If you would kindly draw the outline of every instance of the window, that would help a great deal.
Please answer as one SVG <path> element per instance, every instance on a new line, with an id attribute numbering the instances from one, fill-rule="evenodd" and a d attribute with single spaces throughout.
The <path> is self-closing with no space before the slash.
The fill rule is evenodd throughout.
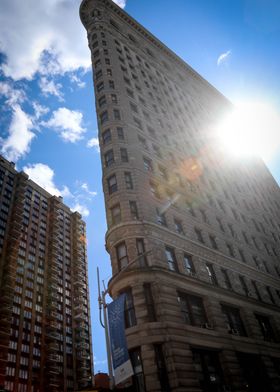
<path id="1" fill-rule="evenodd" d="M 97 80 L 101 78 L 102 76 L 102 70 L 98 70 L 100 71 L 97 71 L 95 75 L 96 79 Z"/>
<path id="2" fill-rule="evenodd" d="M 144 148 L 148 150 L 148 147 L 146 139 L 141 136 L 138 135 L 138 139 L 140 143 Z"/>
<path id="3" fill-rule="evenodd" d="M 225 322 L 229 333 L 242 336 L 247 336 L 240 314 L 239 309 L 233 308 L 225 305 L 221 305 L 221 307 Z"/>
<path id="4" fill-rule="evenodd" d="M 184 235 L 183 227 L 182 225 L 182 221 L 174 218 L 174 223 L 176 232 L 180 234 Z"/>
<path id="5" fill-rule="evenodd" d="M 176 259 L 174 250 L 172 248 L 166 247 L 165 249 L 165 253 L 168 264 L 169 270 L 174 271 L 178 271 L 178 268 Z"/>
<path id="6" fill-rule="evenodd" d="M 140 120 L 134 117 L 133 117 L 135 125 L 140 129 L 142 130 L 143 129 L 142 124 Z"/>
<path id="7" fill-rule="evenodd" d="M 120 149 L 121 161 L 126 163 L 127 161 L 128 163 L 128 154 L 126 149 L 124 148 L 122 148 Z"/>
<path id="8" fill-rule="evenodd" d="M 140 267 L 144 267 L 147 266 L 147 260 L 145 254 L 144 256 L 145 250 L 144 240 L 142 239 L 136 239 L 136 241 L 137 255 L 139 256 L 144 255 L 137 260 L 139 260 L 138 263 Z"/>
<path id="9" fill-rule="evenodd" d="M 242 261 L 242 262 L 246 263 L 246 259 L 243 251 L 244 250 L 238 249 L 240 257 Z"/>
<path id="10" fill-rule="evenodd" d="M 216 250 L 218 249 L 218 245 L 217 244 L 216 239 L 213 235 L 209 235 L 209 238 L 212 248 Z"/>
<path id="11" fill-rule="evenodd" d="M 163 226 L 167 226 L 166 218 L 164 213 L 162 212 L 157 208 L 156 209 L 157 219 L 157 223 Z"/>
<path id="12" fill-rule="evenodd" d="M 111 89 L 115 89 L 115 86 L 114 81 L 110 80 L 109 81 L 109 88 Z"/>
<path id="13" fill-rule="evenodd" d="M 129 201 L 130 210 L 131 218 L 135 220 L 138 220 L 139 219 L 137 205 L 135 201 Z"/>
<path id="14" fill-rule="evenodd" d="M 105 130 L 102 134 L 102 138 L 103 144 L 107 144 L 108 143 L 112 140 L 111 131 L 112 130 L 109 129 Z"/>
<path id="15" fill-rule="evenodd" d="M 246 243 L 249 244 L 249 241 L 247 236 L 245 232 L 243 230 L 242 235 L 243 233 L 243 237 Z"/>
<path id="16" fill-rule="evenodd" d="M 101 92 L 104 88 L 104 82 L 99 82 L 96 87 L 97 91 L 97 92 Z"/>
<path id="17" fill-rule="evenodd" d="M 128 265 L 128 259 L 126 245 L 124 241 L 123 243 L 119 244 L 116 248 L 117 257 L 119 268 L 120 271 Z"/>
<path id="18" fill-rule="evenodd" d="M 130 106 L 132 111 L 136 113 L 138 113 L 138 109 L 136 105 L 135 104 L 130 102 Z"/>
<path id="19" fill-rule="evenodd" d="M 122 127 L 117 127 L 117 135 L 119 140 L 124 140 L 124 132 Z"/>
<path id="20" fill-rule="evenodd" d="M 111 166 L 114 162 L 114 153 L 112 149 L 108 151 L 104 154 L 105 164 L 106 168 L 107 167 Z"/>
<path id="21" fill-rule="evenodd" d="M 257 297 L 259 301 L 263 301 L 262 300 L 257 284 L 256 281 L 251 281 L 253 287 L 255 291 Z"/>
<path id="22" fill-rule="evenodd" d="M 228 251 L 229 255 L 232 257 L 236 256 L 234 254 L 233 246 L 230 244 L 226 244 Z"/>
<path id="23" fill-rule="evenodd" d="M 132 291 L 131 289 L 130 289 L 125 292 L 126 296 L 125 303 L 125 308 L 124 312 L 125 320 L 125 327 L 128 328 L 133 326 L 137 324 L 133 300 Z"/>
<path id="24" fill-rule="evenodd" d="M 124 173 L 125 181 L 126 189 L 129 190 L 133 189 L 133 184 L 132 177 L 130 172 L 126 172 Z"/>
<path id="25" fill-rule="evenodd" d="M 106 105 L 106 97 L 104 94 L 101 98 L 100 97 L 98 101 L 99 107 L 104 107 L 102 106 Z"/>
<path id="26" fill-rule="evenodd" d="M 117 191 L 118 190 L 117 181 L 116 175 L 113 175 L 111 176 L 107 179 L 108 187 L 109 194 L 111 194 Z"/>
<path id="27" fill-rule="evenodd" d="M 207 323 L 207 319 L 204 307 L 202 298 L 188 294 L 179 293 L 178 297 L 178 301 L 180 305 L 184 320 L 187 324 L 200 327 L 206 324 Z"/>
<path id="28" fill-rule="evenodd" d="M 195 231 L 197 238 L 197 240 L 202 243 L 204 243 L 204 240 L 202 235 L 202 231 L 200 229 L 196 228 L 195 227 Z"/>
<path id="29" fill-rule="evenodd" d="M 145 299 L 147 310 L 148 321 L 151 322 L 152 322 L 156 321 L 156 315 L 153 297 L 151 285 L 150 283 L 144 283 L 143 286 Z"/>
<path id="30" fill-rule="evenodd" d="M 184 267 L 186 272 L 191 275 L 195 274 L 195 271 L 193 263 L 192 258 L 190 255 L 186 254 L 184 254 Z"/>
<path id="31" fill-rule="evenodd" d="M 276 342 L 274 331 L 270 322 L 270 318 L 262 315 L 255 314 L 255 316 L 259 324 L 261 331 L 262 334 L 265 341 Z"/>
<path id="32" fill-rule="evenodd" d="M 120 204 L 118 204 L 111 208 L 112 225 L 113 224 L 117 224 L 121 222 L 121 211 Z"/>
<path id="33" fill-rule="evenodd" d="M 228 273 L 229 272 L 225 269 L 221 269 L 221 273 L 222 273 L 224 279 L 224 283 L 225 283 L 227 289 L 232 290 L 232 286 Z"/>
<path id="34" fill-rule="evenodd" d="M 107 75 L 108 76 L 112 77 L 112 70 L 111 69 L 107 69 L 106 71 Z"/>
<path id="35" fill-rule="evenodd" d="M 161 389 L 162 392 L 169 392 L 171 391 L 168 378 L 168 374 L 165 362 L 164 354 L 163 353 L 162 344 L 154 344 L 155 356 L 155 360 L 157 368 L 159 381 L 160 381 Z"/>
<path id="36" fill-rule="evenodd" d="M 121 120 L 121 118 L 120 111 L 118 109 L 114 109 L 113 111 L 114 119 L 117 120 Z"/>
<path id="37" fill-rule="evenodd" d="M 100 116 L 100 123 L 103 124 L 109 120 L 108 111 L 105 111 L 101 113 Z"/>
<path id="38" fill-rule="evenodd" d="M 117 104 L 118 103 L 117 96 L 115 94 L 111 94 L 111 100 L 113 104 Z"/>
<path id="39" fill-rule="evenodd" d="M 200 209 L 201 217 L 202 215 L 202 220 L 206 223 L 208 223 L 208 219 L 205 211 L 206 210 Z"/>
<path id="40" fill-rule="evenodd" d="M 152 160 L 147 158 L 143 157 L 144 169 L 149 172 L 153 172 L 153 169 Z"/>
<path id="41" fill-rule="evenodd" d="M 146 391 L 144 374 L 143 371 L 141 356 L 140 348 L 136 348 L 134 349 L 129 351 L 131 361 L 134 372 L 133 379 L 133 391 L 138 392 L 144 392 Z"/>
<path id="42" fill-rule="evenodd" d="M 239 274 L 239 278 L 240 284 L 245 295 L 248 296 L 249 296 L 249 290 L 244 277 L 240 275 Z"/>
<path id="43" fill-rule="evenodd" d="M 271 291 L 271 288 L 268 286 L 266 286 L 266 290 L 270 299 L 271 303 L 274 304 L 275 304 L 275 300 Z"/>
<path id="44" fill-rule="evenodd" d="M 218 285 L 218 283 L 214 269 L 212 264 L 208 263 L 206 265 L 206 271 L 207 271 L 210 282 L 211 283 L 216 286 Z"/>

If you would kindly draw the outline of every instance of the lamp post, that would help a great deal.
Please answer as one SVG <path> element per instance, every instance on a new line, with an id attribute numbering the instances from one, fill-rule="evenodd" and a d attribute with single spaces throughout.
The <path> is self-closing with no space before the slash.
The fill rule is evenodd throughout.
<path id="1" fill-rule="evenodd" d="M 108 367 L 110 386 L 110 390 L 113 390 L 114 386 L 114 378 L 113 373 L 112 356 L 111 351 L 109 331 L 108 324 L 107 310 L 106 295 L 109 294 L 108 288 L 106 289 L 104 284 L 104 290 L 100 291 L 100 284 L 99 269 L 97 266 L 98 295 L 99 311 L 99 318 L 101 326 L 104 328 L 105 334 L 106 345 L 107 357 Z M 124 268 L 112 277 L 114 278 L 118 276 L 123 273 L 137 261 L 142 258 L 151 253 L 151 250 L 143 253 L 139 255 L 134 259 Z M 103 311 L 103 322 L 102 319 L 102 309 Z"/>

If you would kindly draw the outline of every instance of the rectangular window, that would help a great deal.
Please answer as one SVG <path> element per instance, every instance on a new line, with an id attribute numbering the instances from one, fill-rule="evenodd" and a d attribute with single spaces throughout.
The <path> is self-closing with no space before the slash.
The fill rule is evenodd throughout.
<path id="1" fill-rule="evenodd" d="M 114 153 L 112 149 L 108 151 L 104 154 L 105 166 L 107 167 L 111 166 L 114 162 Z"/>
<path id="2" fill-rule="evenodd" d="M 109 88 L 111 89 L 115 89 L 115 86 L 114 81 L 110 80 L 109 81 Z"/>
<path id="3" fill-rule="evenodd" d="M 122 127 L 117 127 L 117 135 L 119 140 L 124 140 L 124 132 Z"/>
<path id="4" fill-rule="evenodd" d="M 236 256 L 234 254 L 233 246 L 230 244 L 226 244 L 228 251 L 229 255 L 232 257 Z"/>
<path id="5" fill-rule="evenodd" d="M 120 111 L 118 109 L 114 109 L 113 111 L 114 119 L 117 120 L 121 120 L 121 118 Z"/>
<path id="6" fill-rule="evenodd" d="M 102 134 L 102 140 L 104 145 L 110 142 L 111 142 L 112 138 L 111 134 L 111 130 L 109 129 L 105 130 Z"/>
<path id="7" fill-rule="evenodd" d="M 143 286 L 145 299 L 147 310 L 148 320 L 149 322 L 153 322 L 156 321 L 156 315 L 153 297 L 151 285 L 150 283 L 144 283 Z"/>
<path id="8" fill-rule="evenodd" d="M 109 120 L 109 118 L 108 111 L 105 111 L 101 113 L 100 116 L 100 123 L 103 124 Z"/>
<path id="9" fill-rule="evenodd" d="M 98 70 L 100 71 L 96 72 L 95 76 L 97 81 L 99 79 L 102 77 L 102 70 Z"/>
<path id="10" fill-rule="evenodd" d="M 192 258 L 190 255 L 185 253 L 184 256 L 184 266 L 185 270 L 187 273 L 187 274 L 191 275 L 195 274 L 195 271 L 193 263 Z"/>
<path id="11" fill-rule="evenodd" d="M 246 263 L 246 259 L 244 253 L 242 249 L 238 249 L 240 257 L 242 262 Z"/>
<path id="12" fill-rule="evenodd" d="M 128 154 L 126 149 L 125 148 L 121 148 L 120 151 L 121 161 L 127 163 L 128 161 Z"/>
<path id="13" fill-rule="evenodd" d="M 200 229 L 196 228 L 195 227 L 195 231 L 197 238 L 197 240 L 202 243 L 204 243 L 204 240 L 202 235 L 202 231 Z"/>
<path id="14" fill-rule="evenodd" d="M 126 172 L 124 173 L 125 181 L 126 189 L 129 190 L 133 189 L 133 184 L 132 177 L 130 172 Z"/>
<path id="15" fill-rule="evenodd" d="M 211 283 L 216 286 L 218 285 L 218 283 L 214 269 L 212 264 L 208 263 L 206 264 L 206 268 L 208 275 L 210 283 Z"/>
<path id="16" fill-rule="evenodd" d="M 174 249 L 167 247 L 165 249 L 165 253 L 168 264 L 168 266 L 169 270 L 174 271 L 178 271 L 178 268 L 176 259 Z"/>
<path id="17" fill-rule="evenodd" d="M 125 292 L 126 296 L 125 303 L 125 309 L 124 313 L 125 319 L 125 327 L 128 328 L 133 326 L 137 324 L 136 319 L 135 310 L 133 300 L 132 290 L 130 289 L 126 291 Z"/>
<path id="18" fill-rule="evenodd" d="M 225 305 L 221 305 L 221 307 L 225 322 L 227 326 L 228 330 L 228 332 L 235 335 L 246 336 L 247 336 L 240 314 L 239 309 L 233 308 Z"/>
<path id="19" fill-rule="evenodd" d="M 174 223 L 176 232 L 180 234 L 184 235 L 183 227 L 182 225 L 182 221 L 178 219 L 175 219 L 174 217 Z"/>
<path id="20" fill-rule="evenodd" d="M 187 324 L 201 327 L 207 323 L 207 319 L 204 307 L 202 298 L 188 294 L 179 293 L 178 296 L 178 301 L 180 305 L 184 320 Z"/>
<path id="21" fill-rule="evenodd" d="M 157 219 L 157 223 L 163 226 L 167 227 L 167 224 L 165 214 L 161 212 L 157 207 L 156 209 Z"/>
<path id="22" fill-rule="evenodd" d="M 137 205 L 135 201 L 129 201 L 130 210 L 131 218 L 135 220 L 138 220 L 139 219 Z"/>
<path id="23" fill-rule="evenodd" d="M 209 234 L 209 238 L 212 248 L 216 250 L 218 249 L 218 247 L 215 236 Z"/>
<path id="24" fill-rule="evenodd" d="M 245 295 L 248 296 L 249 296 L 249 290 L 244 277 L 240 275 L 239 274 L 239 278 L 240 284 Z"/>
<path id="25" fill-rule="evenodd" d="M 121 211 L 120 204 L 119 204 L 115 205 L 115 206 L 111 208 L 111 212 L 112 224 L 117 224 L 121 222 Z"/>
<path id="26" fill-rule="evenodd" d="M 104 82 L 99 82 L 96 86 L 97 92 L 101 92 L 104 88 Z"/>
<path id="27" fill-rule="evenodd" d="M 101 97 L 100 97 L 98 101 L 99 107 L 104 107 L 102 106 L 106 105 L 106 96 L 104 95 Z"/>
<path id="28" fill-rule="evenodd" d="M 117 104 L 118 103 L 117 96 L 116 94 L 111 94 L 111 100 L 113 104 Z"/>
<path id="29" fill-rule="evenodd" d="M 139 256 L 144 255 L 138 259 L 138 264 L 140 267 L 144 267 L 147 266 L 147 260 L 145 254 L 144 256 L 145 250 L 144 240 L 140 238 L 141 239 L 136 239 L 137 256 L 138 255 Z"/>
<path id="30" fill-rule="evenodd" d="M 262 334 L 265 341 L 276 342 L 275 334 L 271 324 L 270 321 L 269 317 L 268 317 L 261 315 L 255 314 L 255 316 L 259 324 L 261 331 Z"/>
<path id="31" fill-rule="evenodd" d="M 158 376 L 161 387 L 161 391 L 164 392 L 169 392 L 171 391 L 169 383 L 168 374 L 167 370 L 164 356 L 162 346 L 162 344 L 154 344 L 155 356 L 155 361 L 157 366 Z"/>
<path id="32" fill-rule="evenodd" d="M 275 304 L 275 300 L 271 291 L 271 288 L 268 286 L 266 286 L 266 290 L 270 299 L 270 301 L 273 303 L 271 304 Z"/>
<path id="33" fill-rule="evenodd" d="M 143 371 L 140 348 L 136 348 L 134 349 L 129 351 L 129 353 L 132 365 L 134 371 L 133 380 L 133 391 L 138 392 L 144 392 L 146 391 L 144 374 Z"/>
<path id="34" fill-rule="evenodd" d="M 263 301 L 262 300 L 257 284 L 256 281 L 251 281 L 252 285 L 253 286 L 257 297 L 259 301 Z"/>
<path id="35" fill-rule="evenodd" d="M 152 160 L 147 158 L 143 157 L 144 169 L 149 172 L 153 172 L 153 169 Z"/>
<path id="36" fill-rule="evenodd" d="M 225 269 L 221 269 L 221 272 L 223 276 L 225 284 L 227 289 L 232 290 L 232 286 L 228 273 L 229 272 Z"/>
<path id="37" fill-rule="evenodd" d="M 116 248 L 117 257 L 119 268 L 120 271 L 128 265 L 128 259 L 126 245 L 124 241 L 123 243 L 119 244 Z"/>
<path id="38" fill-rule="evenodd" d="M 111 194 L 117 191 L 118 190 L 117 181 L 116 175 L 113 175 L 111 176 L 107 179 L 107 181 L 109 194 Z"/>

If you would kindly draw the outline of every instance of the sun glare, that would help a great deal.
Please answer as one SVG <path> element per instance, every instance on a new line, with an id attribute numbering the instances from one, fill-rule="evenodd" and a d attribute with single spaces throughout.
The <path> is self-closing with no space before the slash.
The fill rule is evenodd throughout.
<path id="1" fill-rule="evenodd" d="M 273 106 L 264 103 L 256 102 L 244 102 L 236 105 L 233 111 L 224 118 L 219 124 L 217 128 L 217 136 L 220 144 L 227 152 L 238 157 L 248 157 L 254 155 L 260 156 L 265 160 L 270 160 L 280 147 L 280 115 Z"/>

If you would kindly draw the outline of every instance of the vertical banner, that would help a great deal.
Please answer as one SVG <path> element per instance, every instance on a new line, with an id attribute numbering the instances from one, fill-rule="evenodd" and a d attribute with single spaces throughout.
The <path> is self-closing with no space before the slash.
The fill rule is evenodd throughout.
<path id="1" fill-rule="evenodd" d="M 127 348 L 125 332 L 124 310 L 126 294 L 122 294 L 115 300 L 107 305 L 108 311 L 109 328 L 110 338 L 111 351 L 112 355 L 113 366 L 115 378 L 115 383 L 118 384 L 124 381 L 128 378 L 134 374 L 130 360 Z"/>

